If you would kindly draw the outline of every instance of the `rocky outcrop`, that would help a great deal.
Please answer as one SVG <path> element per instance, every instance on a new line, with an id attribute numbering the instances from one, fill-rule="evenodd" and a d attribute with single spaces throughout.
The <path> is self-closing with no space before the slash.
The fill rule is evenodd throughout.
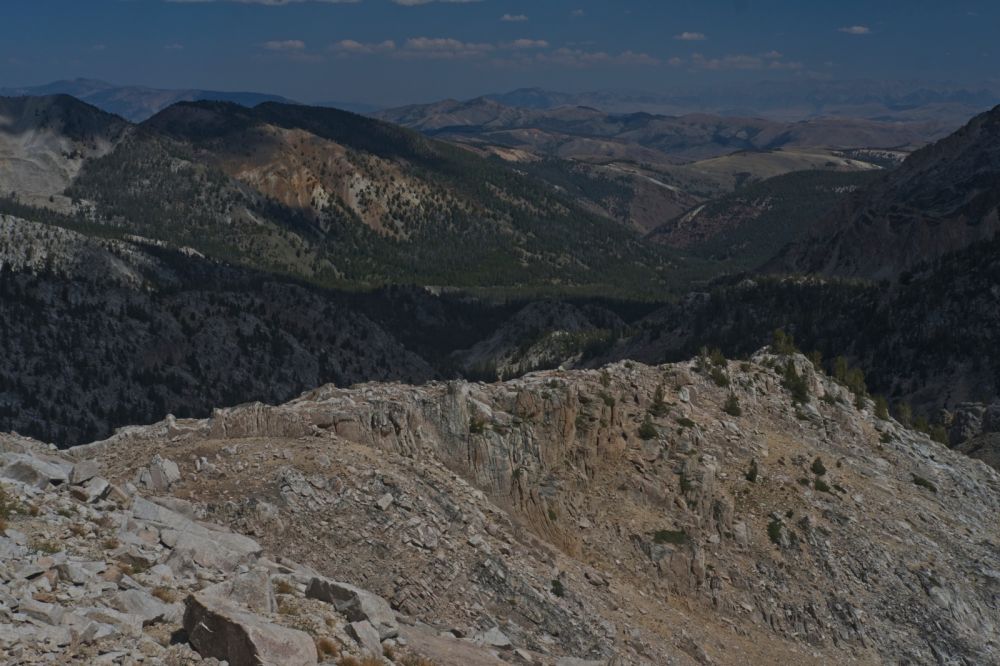
<path id="1" fill-rule="evenodd" d="M 0 436 L 0 454 L 6 463 L 0 470 L 0 661 L 7 663 L 202 664 L 305 666 L 341 656 L 382 655 L 383 644 L 401 658 L 412 658 L 389 603 L 372 593 L 350 585 L 324 581 L 326 587 L 346 594 L 344 606 L 306 597 L 306 583 L 322 580 L 312 571 L 286 559 L 265 557 L 256 541 L 200 519 L 195 504 L 177 497 L 146 498 L 127 480 L 122 487 L 105 479 L 106 467 L 91 457 L 68 458 L 34 441 L 12 436 Z M 173 468 L 157 454 L 141 470 Z M 96 485 L 105 491 L 80 493 Z"/>
<path id="2" fill-rule="evenodd" d="M 989 663 L 997 657 L 996 591 L 1000 538 L 993 517 L 1000 508 L 1000 474 L 891 420 L 877 418 L 872 400 L 856 396 L 800 356 L 778 356 L 766 350 L 743 362 L 705 358 L 657 368 L 626 362 L 591 371 L 549 371 L 498 384 L 451 382 L 415 386 L 371 384 L 348 389 L 325 386 L 282 406 L 251 405 L 216 411 L 209 420 L 181 420 L 128 431 L 78 451 L 107 465 L 111 481 L 130 480 L 157 452 L 177 462 L 181 477 L 169 492 L 194 499 L 205 515 L 259 539 L 264 549 L 306 564 L 310 571 L 296 573 L 303 601 L 344 617 L 352 645 L 372 638 L 453 649 L 477 645 L 513 662 L 522 651 L 544 665 L 565 658 L 630 664 L 884 661 Z M 386 639 L 382 603 L 373 611 L 345 580 L 384 599 L 396 616 L 400 637 Z M 793 396 L 787 387 L 789 363 L 800 380 Z"/>

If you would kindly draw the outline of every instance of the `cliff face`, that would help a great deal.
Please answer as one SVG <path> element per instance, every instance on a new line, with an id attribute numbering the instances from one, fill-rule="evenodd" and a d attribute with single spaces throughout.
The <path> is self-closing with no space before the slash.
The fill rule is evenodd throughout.
<path id="1" fill-rule="evenodd" d="M 871 401 L 858 400 L 799 356 L 781 358 L 765 352 L 744 363 L 694 362 L 655 367 L 624 363 L 593 371 L 545 372 L 500 384 L 434 383 L 421 387 L 370 383 L 350 390 L 322 387 L 280 407 L 252 404 L 220 411 L 203 421 L 170 419 L 158 425 L 121 431 L 109 440 L 74 450 L 74 457 L 98 459 L 110 479 L 124 483 L 159 453 L 179 463 L 181 478 L 169 491 L 198 505 L 212 519 L 258 538 L 265 548 L 312 566 L 322 575 L 352 582 L 386 598 L 396 611 L 471 641 L 493 641 L 499 659 L 514 660 L 517 648 L 543 664 L 564 656 L 618 663 L 756 663 L 786 658 L 798 663 L 928 661 L 988 663 L 997 659 L 996 627 L 1000 537 L 994 518 L 1000 506 L 1000 477 L 995 471 L 873 414 Z M 791 398 L 788 363 L 800 379 Z"/>

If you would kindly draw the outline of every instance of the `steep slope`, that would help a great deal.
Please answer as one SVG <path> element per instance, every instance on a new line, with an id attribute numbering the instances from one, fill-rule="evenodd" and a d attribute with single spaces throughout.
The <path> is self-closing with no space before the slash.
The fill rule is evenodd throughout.
<path id="1" fill-rule="evenodd" d="M 991 239 L 1000 227 L 1000 107 L 975 118 L 956 133 L 911 155 L 902 166 L 854 197 L 840 209 L 829 216 L 812 237 L 787 249 L 768 268 L 774 270 L 877 279 L 895 278 L 919 262 L 936 258 L 978 241 Z"/>
<path id="2" fill-rule="evenodd" d="M 733 193 L 697 206 L 653 230 L 648 236 L 650 240 L 732 263 L 735 269 L 752 270 L 770 259 L 789 243 L 809 235 L 818 223 L 846 197 L 878 176 L 878 170 L 865 172 L 801 171 L 779 176 L 745 186 Z"/>
<path id="3" fill-rule="evenodd" d="M 598 371 L 541 373 L 503 384 L 368 385 L 351 390 L 323 387 L 279 408 L 253 405 L 218 411 L 205 421 L 169 420 L 152 427 L 127 429 L 107 441 L 74 451 L 77 459 L 97 459 L 109 480 L 156 479 L 147 468 L 157 455 L 179 462 L 179 479 L 159 487 L 210 519 L 256 537 L 265 549 L 379 594 L 412 623 L 469 640 L 444 639 L 455 647 L 488 640 L 500 662 L 586 658 L 601 664 L 887 663 L 992 663 L 998 658 L 996 602 L 1000 538 L 993 515 L 1000 509 L 1000 473 L 873 414 L 870 400 L 856 407 L 850 394 L 799 356 L 775 356 L 765 350 L 746 363 L 699 361 L 659 367 L 620 363 Z M 803 380 L 795 399 L 781 386 L 789 363 Z"/>
<path id="4" fill-rule="evenodd" d="M 996 332 L 1000 329 L 1000 298 L 996 286 L 1000 280 L 1000 239 L 977 244 L 918 268 L 898 282 L 885 285 L 866 281 L 811 278 L 738 278 L 714 285 L 712 289 L 669 305 L 633 324 L 632 332 L 598 360 L 632 358 L 656 363 L 685 357 L 705 346 L 719 346 L 726 354 L 746 354 L 769 340 L 778 326 L 793 334 L 802 350 L 820 352 L 830 369 L 834 358 L 842 355 L 864 371 L 870 391 L 886 396 L 894 408 L 908 402 L 925 420 L 961 430 L 960 423 L 952 423 L 952 414 L 969 402 L 989 404 L 1000 398 L 1000 357 Z M 980 433 L 974 429 L 951 440 L 954 445 Z"/>
<path id="5" fill-rule="evenodd" d="M 149 120 L 107 157 L 90 162 L 68 192 L 94 204 L 94 217 L 128 230 L 170 242 L 181 241 L 207 254 L 304 277 L 322 284 L 376 285 L 402 283 L 464 287 L 605 291 L 654 291 L 663 288 L 671 267 L 669 255 L 643 244 L 635 233 L 577 206 L 568 196 L 497 163 L 389 124 L 336 110 L 266 103 L 251 110 L 233 105 L 206 102 L 176 105 Z"/>
<path id="6" fill-rule="evenodd" d="M 173 104 L 184 101 L 217 101 L 230 102 L 250 107 L 266 102 L 294 103 L 278 95 L 249 92 L 231 92 L 191 89 L 160 89 L 143 86 L 122 86 L 98 80 L 86 79 L 57 81 L 39 86 L 0 90 L 1 96 L 31 96 L 70 95 L 96 107 L 134 122 L 141 122 Z"/>
<path id="7" fill-rule="evenodd" d="M 92 239 L 73 231 L 0 216 L 0 428 L 37 436 L 64 446 L 97 438 L 124 424 L 159 420 L 168 412 L 193 415 L 205 412 L 207 404 L 236 404 L 250 400 L 284 401 L 309 387 L 331 380 L 343 385 L 375 379 L 421 381 L 434 377 L 435 370 L 362 313 L 364 308 L 343 295 L 319 290 L 260 273 L 238 270 L 150 243 Z M 375 294 L 368 301 L 383 300 Z"/>
<path id="8" fill-rule="evenodd" d="M 41 97 L 0 97 L 0 192 L 5 196 L 13 192 L 27 202 L 51 204 L 49 199 L 61 195 L 79 171 L 85 160 L 109 153 L 129 128 L 126 121 L 65 95 Z"/>

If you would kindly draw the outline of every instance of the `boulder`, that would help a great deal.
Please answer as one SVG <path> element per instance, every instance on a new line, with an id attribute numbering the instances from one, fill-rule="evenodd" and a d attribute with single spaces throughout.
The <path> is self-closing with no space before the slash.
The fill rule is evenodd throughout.
<path id="1" fill-rule="evenodd" d="M 258 616 L 240 609 L 233 604 L 198 592 L 187 598 L 183 625 L 188 634 L 191 645 L 205 658 L 213 658 L 226 661 L 232 666 L 309 666 L 318 662 L 318 656 L 313 639 L 306 633 L 272 624 Z"/>
<path id="2" fill-rule="evenodd" d="M 77 485 L 71 488 L 71 493 L 73 497 L 84 503 L 92 503 L 104 497 L 107 493 L 110 487 L 108 481 L 100 477 L 93 477 L 81 485 Z"/>
<path id="3" fill-rule="evenodd" d="M 30 455 L 14 453 L 0 454 L 0 477 L 17 481 L 41 489 L 47 488 L 50 484 L 59 484 L 67 481 L 71 466 L 48 461 Z"/>
<path id="4" fill-rule="evenodd" d="M 255 613 L 266 614 L 272 613 L 278 608 L 268 572 L 261 570 L 257 570 L 236 576 L 229 580 L 213 585 L 202 590 L 200 594 L 217 598 L 232 603 L 238 603 Z"/>
<path id="5" fill-rule="evenodd" d="M 112 602 L 113 606 L 122 613 L 138 618 L 142 626 L 146 626 L 164 621 L 172 615 L 179 614 L 178 609 L 161 601 L 142 589 L 132 589 L 117 593 Z"/>
<path id="6" fill-rule="evenodd" d="M 397 637 L 399 629 L 393 610 L 386 600 L 372 593 L 348 584 L 341 583 L 318 577 L 313 577 L 306 591 L 306 597 L 320 600 L 331 604 L 351 622 L 359 622 L 367 620 L 378 632 L 381 640 Z"/>
<path id="7" fill-rule="evenodd" d="M 69 476 L 69 482 L 74 485 L 80 485 L 97 476 L 101 473 L 97 462 L 92 460 L 86 460 L 75 464 L 72 469 Z"/>
<path id="8" fill-rule="evenodd" d="M 381 641 L 378 632 L 369 621 L 351 622 L 347 627 L 347 632 L 358 644 L 365 652 L 377 657 L 382 654 Z"/>

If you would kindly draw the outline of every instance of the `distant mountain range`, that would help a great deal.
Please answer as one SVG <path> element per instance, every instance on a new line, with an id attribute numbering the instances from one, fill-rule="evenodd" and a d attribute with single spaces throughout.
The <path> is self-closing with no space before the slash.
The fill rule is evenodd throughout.
<path id="1" fill-rule="evenodd" d="M 69 95 L 133 122 L 141 122 L 177 102 L 207 100 L 230 102 L 250 107 L 267 101 L 289 103 L 295 103 L 278 95 L 250 92 L 229 92 L 193 89 L 160 89 L 142 86 L 120 86 L 98 80 L 87 79 L 60 80 L 41 86 L 0 89 L 0 96 L 43 96 L 64 94 Z"/>
<path id="2" fill-rule="evenodd" d="M 507 106 L 541 110 L 567 106 L 588 106 L 615 113 L 643 112 L 672 115 L 710 113 L 731 116 L 761 116 L 773 119 L 794 121 L 817 117 L 830 116 L 891 121 L 920 121 L 935 120 L 957 126 L 972 116 L 1000 103 L 1000 85 L 991 82 L 973 86 L 917 81 L 844 81 L 771 81 L 731 85 L 721 88 L 700 87 L 660 93 L 645 91 L 602 91 L 567 93 L 535 88 L 519 89 L 505 93 L 484 95 L 489 99 Z"/>

